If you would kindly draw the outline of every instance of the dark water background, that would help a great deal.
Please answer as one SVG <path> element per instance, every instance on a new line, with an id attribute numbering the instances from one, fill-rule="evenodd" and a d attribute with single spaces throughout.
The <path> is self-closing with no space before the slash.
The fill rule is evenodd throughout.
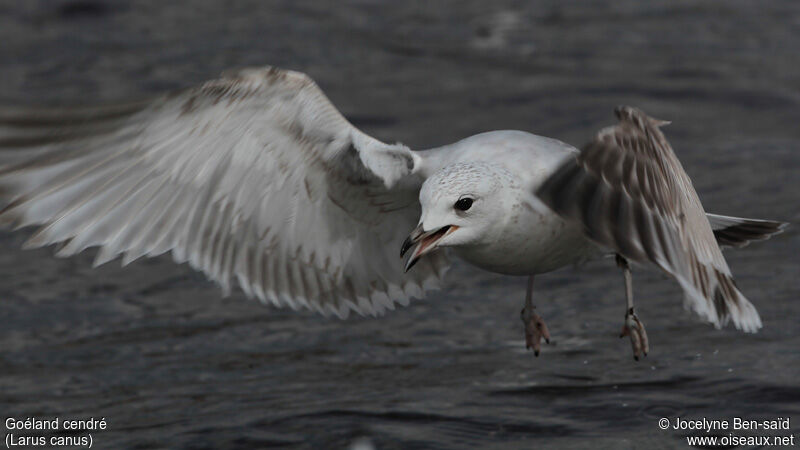
<path id="1" fill-rule="evenodd" d="M 617 339 L 625 308 L 621 276 L 610 259 L 537 278 L 538 303 L 554 337 L 538 359 L 525 351 L 519 313 L 524 297 L 524 279 L 489 274 L 458 263 L 443 291 L 379 319 L 357 318 L 341 321 L 260 306 L 239 292 L 226 299 L 200 275 L 166 257 L 137 262 L 123 271 L 116 262 L 91 270 L 92 251 L 66 261 L 52 258 L 52 249 L 20 251 L 29 232 L 0 233 L 0 413 L 5 417 L 106 417 L 110 430 L 94 433 L 95 448 L 346 448 L 356 442 L 382 448 L 685 448 L 685 432 L 659 431 L 658 418 L 793 418 L 791 434 L 800 431 L 800 237 L 797 226 L 773 240 L 726 254 L 740 286 L 761 312 L 765 328 L 756 335 L 713 329 L 682 309 L 679 288 L 656 272 L 636 270 L 634 279 L 640 314 L 652 339 L 651 356 L 635 364 L 627 340 Z M 229 67 L 270 64 L 308 72 L 356 125 L 378 137 L 423 149 L 496 128 L 522 129 L 581 145 L 599 128 L 613 122 L 612 108 L 619 103 L 638 105 L 656 117 L 673 120 L 667 132 L 709 212 L 800 222 L 800 3 L 793 1 L 725 1 L 485 2 L 265 1 L 0 1 L 0 102 L 8 104 L 76 103 L 134 98 L 200 82 Z"/>

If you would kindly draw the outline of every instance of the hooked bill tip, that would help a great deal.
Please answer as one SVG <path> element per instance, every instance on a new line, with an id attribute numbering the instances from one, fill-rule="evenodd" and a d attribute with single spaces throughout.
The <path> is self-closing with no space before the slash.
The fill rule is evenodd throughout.
<path id="1" fill-rule="evenodd" d="M 439 241 L 448 234 L 449 231 L 457 229 L 457 226 L 447 225 L 437 229 L 426 232 L 423 232 L 420 224 L 409 236 L 404 242 L 401 248 L 401 258 L 412 248 L 416 249 L 405 265 L 405 272 L 408 272 L 423 256 L 436 247 Z"/>
<path id="2" fill-rule="evenodd" d="M 400 253 L 400 257 L 402 258 L 414 244 L 414 242 L 411 238 L 410 236 L 405 239 L 405 240 L 402 245 Z"/>
<path id="3" fill-rule="evenodd" d="M 405 266 L 404 271 L 406 273 L 419 261 L 420 257 L 416 256 L 418 257 L 413 257 L 409 259 Z"/>

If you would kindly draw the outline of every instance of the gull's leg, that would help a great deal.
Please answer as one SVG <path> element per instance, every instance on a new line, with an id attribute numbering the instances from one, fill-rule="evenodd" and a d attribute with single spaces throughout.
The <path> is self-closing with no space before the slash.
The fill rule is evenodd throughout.
<path id="1" fill-rule="evenodd" d="M 648 340 L 644 325 L 639 319 L 634 312 L 633 298 L 632 279 L 631 271 L 628 263 L 626 259 L 618 254 L 616 257 L 617 264 L 623 271 L 626 293 L 627 306 L 625 316 L 625 320 L 620 337 L 629 336 L 631 341 L 634 357 L 638 362 L 640 356 L 647 356 L 649 349 Z"/>
<path id="2" fill-rule="evenodd" d="M 528 279 L 526 295 L 525 306 L 521 312 L 521 318 L 525 326 L 526 349 L 534 348 L 535 357 L 539 355 L 541 347 L 541 339 L 544 338 L 549 345 L 550 334 L 547 327 L 542 317 L 535 313 L 535 308 L 532 303 L 532 294 L 534 279 L 532 274 Z"/>

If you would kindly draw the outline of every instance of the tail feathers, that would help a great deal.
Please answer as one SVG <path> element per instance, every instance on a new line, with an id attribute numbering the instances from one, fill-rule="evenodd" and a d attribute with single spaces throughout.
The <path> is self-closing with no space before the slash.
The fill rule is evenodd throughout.
<path id="1" fill-rule="evenodd" d="M 763 326 L 760 317 L 755 307 L 739 290 L 732 276 L 712 266 L 704 264 L 697 264 L 692 271 L 693 280 L 689 281 L 680 275 L 675 277 L 683 289 L 685 296 L 685 307 L 692 310 L 719 328 L 732 321 L 736 328 L 743 331 L 753 333 L 759 330 Z"/>
<path id="2" fill-rule="evenodd" d="M 718 244 L 721 246 L 738 247 L 743 247 L 747 245 L 751 242 L 769 239 L 772 235 L 780 233 L 789 225 L 787 223 L 767 220 L 752 219 L 724 216 L 712 214 L 706 214 Z"/>

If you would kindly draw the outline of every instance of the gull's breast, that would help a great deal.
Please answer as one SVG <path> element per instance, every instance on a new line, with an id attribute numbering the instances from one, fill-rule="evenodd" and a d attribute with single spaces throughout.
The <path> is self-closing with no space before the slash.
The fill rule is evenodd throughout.
<path id="1" fill-rule="evenodd" d="M 509 218 L 501 232 L 480 245 L 455 249 L 457 255 L 468 262 L 485 270 L 510 275 L 530 275 L 549 272 L 568 265 L 576 264 L 602 255 L 601 249 L 586 238 L 578 227 L 568 224 L 551 211 L 541 212 L 527 205 L 520 205 L 516 214 Z"/>

